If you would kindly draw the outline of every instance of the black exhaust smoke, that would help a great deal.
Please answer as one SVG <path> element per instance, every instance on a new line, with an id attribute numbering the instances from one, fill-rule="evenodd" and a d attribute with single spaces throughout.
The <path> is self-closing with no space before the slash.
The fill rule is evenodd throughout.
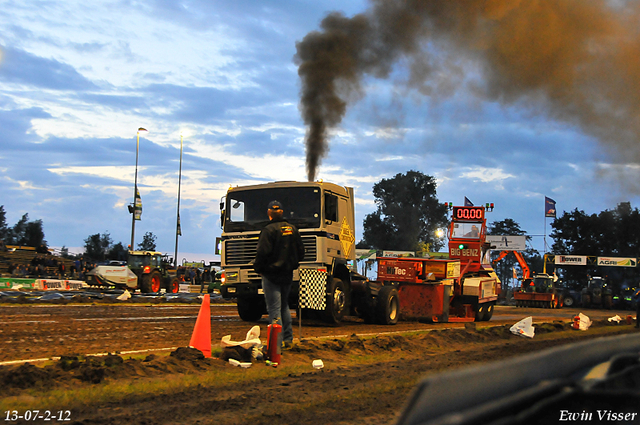
<path id="1" fill-rule="evenodd" d="M 533 112 L 543 112 L 555 119 L 577 125 L 606 144 L 617 147 L 627 157 L 640 158 L 638 139 L 640 132 L 640 12 L 640 2 L 619 0 L 432 0 L 371 0 L 370 10 L 350 18 L 336 12 L 328 14 L 320 24 L 321 30 L 310 33 L 297 43 L 296 62 L 301 80 L 301 113 L 307 127 L 306 142 L 306 166 L 309 181 L 314 180 L 322 158 L 327 155 L 329 131 L 340 124 L 349 102 L 363 96 L 361 82 L 364 76 L 387 78 L 395 64 L 401 61 L 410 69 L 405 85 L 437 101 L 463 89 L 483 100 L 525 105 Z M 471 71 L 482 78 L 471 81 Z"/>

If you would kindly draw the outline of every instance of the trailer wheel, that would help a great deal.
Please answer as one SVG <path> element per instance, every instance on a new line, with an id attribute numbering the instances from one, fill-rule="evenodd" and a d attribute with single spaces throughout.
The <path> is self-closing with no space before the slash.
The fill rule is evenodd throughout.
<path id="1" fill-rule="evenodd" d="M 399 314 L 399 305 L 398 292 L 396 288 L 392 286 L 383 286 L 378 295 L 375 310 L 376 322 L 383 325 L 392 325 L 397 323 Z"/>
<path id="2" fill-rule="evenodd" d="M 482 321 L 490 321 L 494 311 L 494 303 L 492 302 L 486 306 L 485 312 L 483 316 Z"/>
<path id="3" fill-rule="evenodd" d="M 572 296 L 565 296 L 564 301 L 564 306 L 568 307 L 572 307 L 574 304 L 574 300 Z"/>
<path id="4" fill-rule="evenodd" d="M 477 322 L 482 321 L 486 311 L 486 303 L 480 303 L 482 304 L 478 304 L 476 308 L 475 321 Z"/>
<path id="5" fill-rule="evenodd" d="M 243 321 L 251 322 L 255 322 L 259 320 L 265 312 L 266 306 L 263 298 L 255 297 L 237 297 L 237 307 L 238 313 L 240 317 Z"/>
<path id="6" fill-rule="evenodd" d="M 326 306 L 323 315 L 323 319 L 325 322 L 334 324 L 340 322 L 346 314 L 347 308 L 347 294 L 345 290 L 345 284 L 339 278 L 330 278 L 327 285 L 326 298 Z"/>
<path id="7" fill-rule="evenodd" d="M 179 279 L 176 277 L 175 277 L 170 280 L 168 289 L 170 293 L 178 293 L 179 291 Z"/>

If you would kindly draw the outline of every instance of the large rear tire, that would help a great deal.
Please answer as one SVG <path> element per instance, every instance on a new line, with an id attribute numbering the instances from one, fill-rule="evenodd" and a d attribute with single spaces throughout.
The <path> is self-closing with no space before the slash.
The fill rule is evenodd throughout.
<path id="1" fill-rule="evenodd" d="M 330 278 L 328 282 L 326 293 L 326 305 L 323 314 L 323 320 L 328 323 L 335 324 L 341 322 L 347 312 L 348 304 L 348 296 L 345 285 L 339 278 Z"/>
<path id="2" fill-rule="evenodd" d="M 149 274 L 143 275 L 141 281 L 141 289 L 140 287 L 142 293 L 155 293 L 160 292 L 160 290 L 162 279 L 160 272 L 156 270 Z"/>
<path id="3" fill-rule="evenodd" d="M 383 286 L 378 295 L 375 310 L 375 317 L 377 323 L 385 325 L 392 325 L 397 323 L 399 315 L 399 301 L 398 292 L 396 288 L 392 286 Z"/>
<path id="4" fill-rule="evenodd" d="M 613 300 L 611 295 L 604 295 L 603 298 L 603 308 L 608 309 L 612 309 L 613 307 Z"/>
<path id="5" fill-rule="evenodd" d="M 591 305 L 591 296 L 588 294 L 584 294 L 582 297 L 582 307 L 590 307 Z"/>
<path id="6" fill-rule="evenodd" d="M 265 303 L 264 298 L 254 297 L 239 297 L 237 300 L 237 307 L 238 313 L 240 317 L 243 321 L 251 322 L 255 322 L 259 320 L 263 316 L 265 309 Z"/>
<path id="7" fill-rule="evenodd" d="M 179 280 L 177 277 L 173 277 L 175 278 L 170 279 L 169 283 L 168 292 L 173 293 L 178 293 L 179 291 Z"/>

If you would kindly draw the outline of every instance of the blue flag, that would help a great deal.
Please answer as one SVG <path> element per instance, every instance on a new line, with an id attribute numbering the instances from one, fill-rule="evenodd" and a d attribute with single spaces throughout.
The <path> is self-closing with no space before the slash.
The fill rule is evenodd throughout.
<path id="1" fill-rule="evenodd" d="M 545 196 L 545 217 L 549 217 L 556 218 L 556 203 L 557 202 L 552 199 Z"/>
<path id="2" fill-rule="evenodd" d="M 465 195 L 464 202 L 464 206 L 474 206 L 474 205 Z"/>

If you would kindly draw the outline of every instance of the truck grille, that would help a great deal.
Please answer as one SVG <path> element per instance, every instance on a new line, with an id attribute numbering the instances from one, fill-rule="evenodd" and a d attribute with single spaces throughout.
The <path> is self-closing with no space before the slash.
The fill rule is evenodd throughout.
<path id="1" fill-rule="evenodd" d="M 256 258 L 257 247 L 258 239 L 232 239 L 225 241 L 225 263 L 227 266 L 232 265 L 240 265 L 247 264 Z M 302 236 L 302 241 L 306 251 L 303 261 L 316 262 L 317 252 L 316 236 Z"/>

